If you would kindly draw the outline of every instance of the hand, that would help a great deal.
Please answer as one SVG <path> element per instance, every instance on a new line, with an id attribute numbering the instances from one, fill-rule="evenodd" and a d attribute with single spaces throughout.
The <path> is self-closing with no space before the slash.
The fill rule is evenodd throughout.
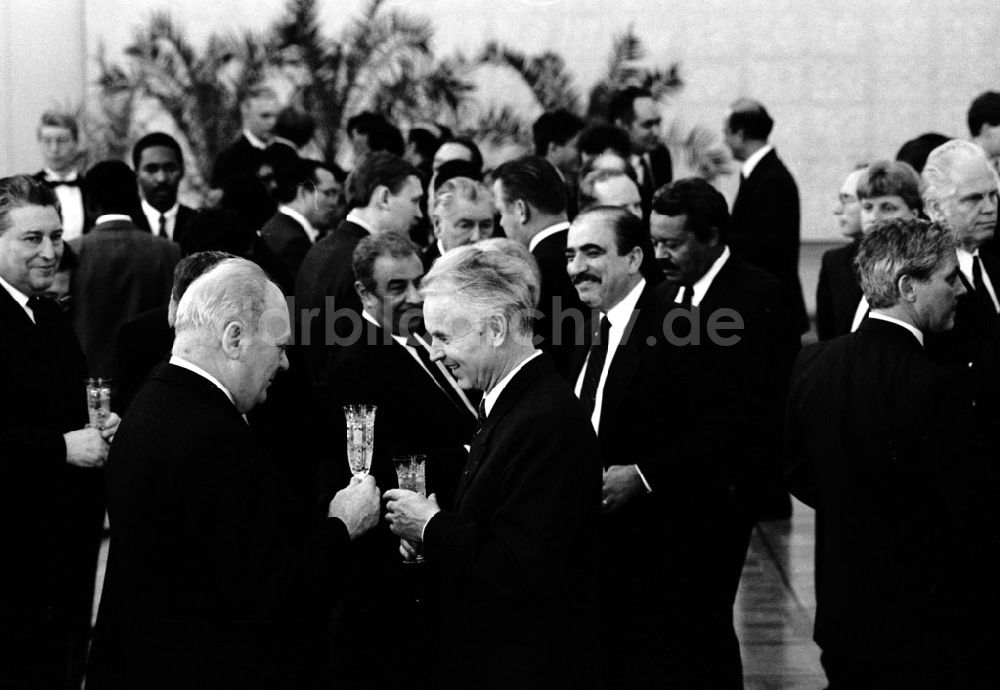
<path id="1" fill-rule="evenodd" d="M 110 444 L 111 443 L 121 421 L 121 418 L 116 413 L 111 412 L 105 421 L 100 431 L 102 438 Z"/>
<path id="2" fill-rule="evenodd" d="M 419 553 L 415 545 L 405 539 L 401 539 L 400 544 L 400 552 L 405 562 L 411 562 L 415 561 L 419 554 Z"/>
<path id="3" fill-rule="evenodd" d="M 636 496 L 645 491 L 645 486 L 640 477 L 635 465 L 615 465 L 605 470 L 602 491 L 602 512 L 608 514 L 616 511 Z"/>
<path id="4" fill-rule="evenodd" d="M 384 497 L 387 501 L 387 518 L 393 533 L 413 543 L 422 543 L 423 528 L 433 515 L 441 511 L 434 493 L 426 498 L 414 492 L 400 489 L 394 489 L 386 492 Z"/>
<path id="5" fill-rule="evenodd" d="M 104 466 L 107 456 L 109 446 L 98 429 L 86 428 L 69 432 L 64 434 L 67 455 L 66 460 L 69 464 L 83 468 L 99 468 Z"/>
<path id="6" fill-rule="evenodd" d="M 373 477 L 367 475 L 362 478 L 353 477 L 350 484 L 335 495 L 328 506 L 328 516 L 341 519 L 345 524 L 352 540 L 369 530 L 377 524 L 379 518 L 380 500 L 380 494 Z"/>

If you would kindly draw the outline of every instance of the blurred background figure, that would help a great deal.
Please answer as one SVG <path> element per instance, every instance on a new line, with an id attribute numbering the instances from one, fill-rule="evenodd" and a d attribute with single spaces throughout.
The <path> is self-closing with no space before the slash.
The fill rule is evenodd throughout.
<path id="1" fill-rule="evenodd" d="M 69 114 L 56 111 L 47 111 L 42 114 L 36 133 L 43 160 L 43 169 L 34 175 L 35 179 L 44 183 L 55 191 L 60 203 L 65 242 L 78 237 L 88 230 L 93 220 L 86 217 L 86 180 L 78 166 L 81 155 L 79 147 L 79 128 L 76 118 Z"/>
<path id="2" fill-rule="evenodd" d="M 264 153 L 271 139 L 279 110 L 278 99 L 274 89 L 260 85 L 250 90 L 241 107 L 243 129 L 239 137 L 220 153 L 215 163 L 210 183 L 212 188 L 220 189 L 229 177 L 251 174 L 259 169 L 264 159 Z"/>
<path id="3" fill-rule="evenodd" d="M 132 150 L 132 163 L 137 177 L 141 200 L 141 212 L 133 218 L 139 228 L 181 244 L 196 211 L 178 201 L 178 189 L 185 172 L 182 149 L 176 139 L 165 133 L 155 132 L 146 135 L 137 141 Z"/>

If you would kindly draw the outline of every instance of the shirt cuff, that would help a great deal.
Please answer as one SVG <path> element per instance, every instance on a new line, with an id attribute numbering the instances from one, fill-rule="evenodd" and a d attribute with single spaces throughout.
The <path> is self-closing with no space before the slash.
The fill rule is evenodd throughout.
<path id="1" fill-rule="evenodd" d="M 421 534 L 421 543 L 425 542 L 424 541 L 424 536 L 426 532 L 427 527 L 436 515 L 442 512 L 439 510 L 432 515 L 425 523 L 422 529 Z"/>
<path id="2" fill-rule="evenodd" d="M 634 465 L 635 470 L 640 478 L 646 489 L 647 493 L 652 493 L 652 489 L 649 483 L 646 479 L 638 465 Z"/>

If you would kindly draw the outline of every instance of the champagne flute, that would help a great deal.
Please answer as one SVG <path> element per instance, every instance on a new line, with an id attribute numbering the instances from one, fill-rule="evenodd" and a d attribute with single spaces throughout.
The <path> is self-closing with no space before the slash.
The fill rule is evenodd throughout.
<path id="1" fill-rule="evenodd" d="M 377 409 L 376 405 L 360 404 L 351 404 L 343 407 L 346 419 L 347 447 L 348 461 L 353 476 L 362 478 L 368 474 L 370 470 L 373 450 L 375 413 Z"/>

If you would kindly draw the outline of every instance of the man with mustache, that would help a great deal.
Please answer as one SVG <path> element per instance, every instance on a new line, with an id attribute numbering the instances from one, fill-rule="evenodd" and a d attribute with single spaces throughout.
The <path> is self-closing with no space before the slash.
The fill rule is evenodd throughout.
<path id="1" fill-rule="evenodd" d="M 675 365 L 676 349 L 667 340 L 668 312 L 672 304 L 642 276 L 643 243 L 649 240 L 642 220 L 624 208 L 602 206 L 583 211 L 569 229 L 565 254 L 567 271 L 583 303 L 597 311 L 590 330 L 579 335 L 589 348 L 578 348 L 570 366 L 570 380 L 598 436 L 604 470 L 601 509 L 600 587 L 608 599 L 601 602 L 601 652 L 604 688 L 741 688 L 738 666 L 731 657 L 739 647 L 719 644 L 719 628 L 727 625 L 732 637 L 732 607 L 720 599 L 709 575 L 723 566 L 716 520 L 724 508 L 726 489 L 699 432 L 694 397 L 705 382 L 692 377 L 692 368 Z M 667 553 L 656 545 L 668 531 L 682 542 Z M 699 567 L 684 567 L 671 556 L 680 552 Z"/>
<path id="2" fill-rule="evenodd" d="M 139 187 L 142 213 L 133 215 L 138 227 L 181 244 L 196 213 L 194 209 L 179 203 L 178 198 L 178 189 L 185 172 L 183 154 L 179 143 L 171 136 L 162 132 L 154 132 L 144 136 L 135 143 L 132 152 L 132 161 Z"/>
<path id="3" fill-rule="evenodd" d="M 978 145 L 962 140 L 951 140 L 930 153 L 922 174 L 924 209 L 930 219 L 940 223 L 949 230 L 958 244 L 957 253 L 961 279 L 967 294 L 959 303 L 955 318 L 955 326 L 950 332 L 930 335 L 927 342 L 928 353 L 939 362 L 955 366 L 964 371 L 981 352 L 985 341 L 996 326 L 1000 307 L 997 291 L 1000 287 L 1000 259 L 982 246 L 994 236 L 997 220 L 998 198 L 998 178 L 986 155 Z"/>

